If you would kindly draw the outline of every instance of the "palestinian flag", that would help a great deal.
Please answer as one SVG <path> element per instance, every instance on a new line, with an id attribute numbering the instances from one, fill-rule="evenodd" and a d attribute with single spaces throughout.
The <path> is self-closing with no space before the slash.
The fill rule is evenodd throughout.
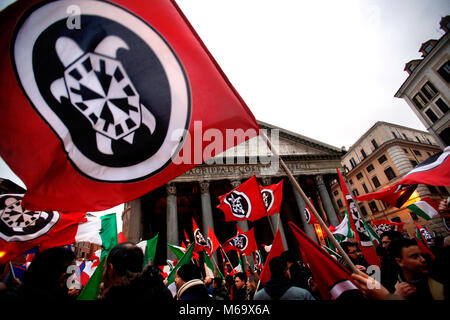
<path id="1" fill-rule="evenodd" d="M 438 211 L 429 204 L 428 202 L 424 201 L 419 201 L 407 206 L 407 208 L 419 216 L 426 220 L 430 220 L 434 217 L 439 215 Z"/>
<path id="2" fill-rule="evenodd" d="M 331 225 L 329 227 L 330 232 L 332 233 L 338 242 L 340 242 L 344 241 L 348 238 L 354 238 L 354 234 L 351 227 L 350 221 L 348 218 L 348 212 L 346 209 L 346 213 L 344 218 L 339 225 L 335 227 Z"/>
<path id="3" fill-rule="evenodd" d="M 147 264 L 151 263 L 153 264 L 154 262 L 156 251 L 159 233 L 156 236 L 151 239 L 142 241 L 137 244 L 137 246 L 141 248 L 143 250 L 144 254 L 144 267 L 148 265 Z"/>

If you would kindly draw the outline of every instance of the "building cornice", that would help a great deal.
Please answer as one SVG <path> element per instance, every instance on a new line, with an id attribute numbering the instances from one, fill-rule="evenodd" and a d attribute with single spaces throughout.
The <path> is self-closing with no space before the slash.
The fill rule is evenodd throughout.
<path id="1" fill-rule="evenodd" d="M 413 81 L 414 81 L 421 71 L 428 63 L 442 48 L 446 44 L 449 37 L 450 37 L 450 33 L 447 33 L 441 37 L 438 41 L 436 45 L 431 51 L 430 53 L 425 56 L 422 60 L 416 67 L 404 82 L 395 94 L 394 97 L 399 98 L 404 98 L 405 92 L 409 87 Z"/>

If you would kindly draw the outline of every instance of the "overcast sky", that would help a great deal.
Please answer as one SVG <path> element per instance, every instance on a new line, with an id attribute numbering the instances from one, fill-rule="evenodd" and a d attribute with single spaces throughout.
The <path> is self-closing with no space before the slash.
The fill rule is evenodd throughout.
<path id="1" fill-rule="evenodd" d="M 422 43 L 432 38 L 439 39 L 444 33 L 438 28 L 441 17 L 450 14 L 450 0 L 309 0 L 177 0 L 178 4 L 231 82 L 257 119 L 284 128 L 337 147 L 349 147 L 377 121 L 385 121 L 422 130 L 426 129 L 403 100 L 393 96 L 407 77 L 407 73 L 403 69 L 406 62 L 420 57 L 418 50 Z M 0 177 L 13 178 L 1 162 Z M 4 7 L 8 0 L 0 0 L 0 8 Z"/>

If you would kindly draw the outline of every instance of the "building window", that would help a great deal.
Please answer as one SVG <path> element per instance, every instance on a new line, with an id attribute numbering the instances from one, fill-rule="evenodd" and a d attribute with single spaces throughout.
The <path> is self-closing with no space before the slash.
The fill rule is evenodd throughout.
<path id="1" fill-rule="evenodd" d="M 414 154 L 418 156 L 422 156 L 421 152 L 417 150 L 413 150 Z"/>
<path id="2" fill-rule="evenodd" d="M 423 87 L 422 86 L 421 92 L 430 100 L 434 98 L 438 93 L 437 89 L 432 84 L 431 82 L 427 81 Z"/>
<path id="3" fill-rule="evenodd" d="M 410 162 L 413 167 L 413 168 L 419 164 L 414 160 L 410 160 Z"/>
<path id="4" fill-rule="evenodd" d="M 375 139 L 372 139 L 371 142 L 375 149 L 377 149 L 379 147 Z"/>
<path id="5" fill-rule="evenodd" d="M 352 169 L 356 167 L 356 162 L 353 157 L 352 159 L 351 157 L 350 162 L 351 166 L 352 164 Z"/>
<path id="6" fill-rule="evenodd" d="M 414 96 L 412 100 L 415 105 L 416 105 L 419 110 L 422 110 L 427 104 L 427 102 L 423 95 L 419 92 Z"/>
<path id="7" fill-rule="evenodd" d="M 361 149 L 361 154 L 364 160 L 367 156 L 365 152 L 364 149 Z"/>
<path id="8" fill-rule="evenodd" d="M 369 202 L 369 207 L 372 213 L 376 213 L 378 212 L 378 208 L 375 202 L 374 201 L 370 201 L 372 202 Z"/>
<path id="9" fill-rule="evenodd" d="M 357 189 L 353 189 L 355 190 L 352 190 L 353 196 L 355 197 L 359 196 L 359 193 Z"/>
<path id="10" fill-rule="evenodd" d="M 385 155 L 381 156 L 379 159 L 378 157 L 378 161 L 381 165 L 382 164 L 387 161 L 387 157 Z"/>
<path id="11" fill-rule="evenodd" d="M 400 218 L 398 217 L 394 217 L 390 220 L 393 222 L 400 223 L 402 222 Z"/>
<path id="12" fill-rule="evenodd" d="M 422 143 L 422 142 L 418 136 L 415 136 L 417 141 L 420 143 Z"/>
<path id="13" fill-rule="evenodd" d="M 370 192 L 369 191 L 366 185 L 366 184 L 363 183 L 362 186 L 366 194 Z"/>
<path id="14" fill-rule="evenodd" d="M 430 53 L 432 51 L 433 47 L 431 44 L 428 44 L 425 48 L 424 50 L 426 53 Z"/>
<path id="15" fill-rule="evenodd" d="M 375 188 L 377 188 L 381 186 L 381 185 L 377 177 L 375 176 L 373 177 L 371 178 L 373 179 L 371 179 L 373 183 Z"/>
<path id="16" fill-rule="evenodd" d="M 403 152 L 404 150 L 405 154 L 408 154 L 409 153 L 407 149 L 405 148 L 403 148 Z"/>
<path id="17" fill-rule="evenodd" d="M 358 173 L 356 176 L 357 179 L 360 180 L 364 177 L 363 176 L 362 173 Z"/>
<path id="18" fill-rule="evenodd" d="M 388 167 L 388 168 L 384 170 L 385 174 L 389 181 L 395 178 L 396 178 L 396 176 L 394 170 L 390 167 Z"/>
<path id="19" fill-rule="evenodd" d="M 404 133 L 403 134 L 404 138 L 407 140 L 409 140 L 408 136 Z"/>
<path id="20" fill-rule="evenodd" d="M 350 185 L 353 185 L 353 182 L 351 178 L 349 181 Z"/>
<path id="21" fill-rule="evenodd" d="M 398 138 L 397 134 L 393 131 L 390 132 L 393 134 L 394 138 Z"/>
<path id="22" fill-rule="evenodd" d="M 411 217 L 414 221 L 418 221 L 419 220 L 417 216 L 414 212 L 411 211 L 409 212 Z"/>
<path id="23" fill-rule="evenodd" d="M 337 190 L 336 190 L 333 192 L 334 196 L 338 196 L 338 194 L 339 194 Z"/>
<path id="24" fill-rule="evenodd" d="M 368 215 L 366 214 L 368 214 L 366 209 L 364 205 L 361 205 L 360 208 L 360 210 L 362 214 L 364 217 Z"/>
<path id="25" fill-rule="evenodd" d="M 341 208 L 343 207 L 343 204 L 340 198 L 339 200 L 338 198 L 337 203 L 338 207 Z"/>
<path id="26" fill-rule="evenodd" d="M 444 114 L 446 114 L 449 110 L 449 108 L 445 102 L 440 98 L 438 99 L 437 99 L 435 103 L 442 112 Z"/>
<path id="27" fill-rule="evenodd" d="M 374 166 L 371 164 L 366 168 L 367 172 L 369 172 L 369 173 L 374 170 Z"/>
<path id="28" fill-rule="evenodd" d="M 450 82 L 450 65 L 448 60 L 446 63 L 437 70 L 438 73 L 446 82 Z"/>
<path id="29" fill-rule="evenodd" d="M 438 121 L 438 117 L 437 116 L 431 108 L 430 108 L 424 113 L 427 115 L 431 122 L 436 123 L 434 122 Z"/>

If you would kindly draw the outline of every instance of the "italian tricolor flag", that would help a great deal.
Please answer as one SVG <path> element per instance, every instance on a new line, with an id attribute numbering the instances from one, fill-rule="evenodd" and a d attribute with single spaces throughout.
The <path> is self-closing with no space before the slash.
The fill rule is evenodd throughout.
<path id="1" fill-rule="evenodd" d="M 116 219 L 116 214 L 108 214 L 95 219 L 91 219 L 89 226 L 90 231 L 86 231 L 81 239 L 85 239 L 89 238 L 91 240 L 76 240 L 79 241 L 89 241 L 93 243 L 99 243 L 102 247 L 102 251 L 100 255 L 100 263 L 84 288 L 78 297 L 78 300 L 95 300 L 99 293 L 100 284 L 103 279 L 103 272 L 106 259 L 111 249 L 118 244 L 118 237 Z"/>
<path id="2" fill-rule="evenodd" d="M 137 244 L 137 246 L 141 248 L 143 250 L 144 254 L 144 267 L 148 265 L 146 264 L 153 263 L 154 263 L 157 245 L 159 233 L 156 236 L 151 239 L 142 241 Z"/>
<path id="3" fill-rule="evenodd" d="M 338 226 L 334 227 L 335 226 L 330 226 L 329 229 L 339 243 L 340 242 L 344 241 L 348 238 L 353 238 L 354 236 L 353 232 L 351 228 L 350 220 L 348 218 L 348 211 L 346 211 L 346 214 L 344 218 Z"/>
<path id="4" fill-rule="evenodd" d="M 425 201 L 419 201 L 407 206 L 407 208 L 419 216 L 426 220 L 430 220 L 431 219 L 439 214 L 438 211 Z"/>

